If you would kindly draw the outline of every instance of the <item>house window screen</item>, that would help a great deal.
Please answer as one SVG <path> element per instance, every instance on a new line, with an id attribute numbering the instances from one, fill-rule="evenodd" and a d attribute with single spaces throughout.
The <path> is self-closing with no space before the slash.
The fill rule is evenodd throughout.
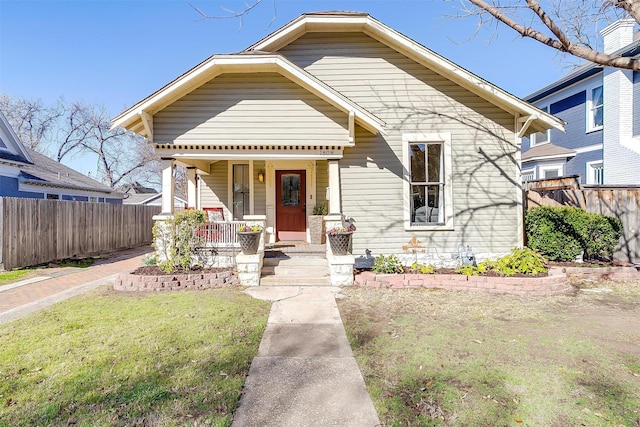
<path id="1" fill-rule="evenodd" d="M 436 224 L 442 222 L 443 216 L 444 198 L 443 143 L 410 143 L 410 160 L 411 223 L 416 225 L 427 223 Z"/>
<path id="2" fill-rule="evenodd" d="M 281 176 L 281 206 L 300 206 L 300 175 L 296 174 L 286 174 Z"/>
<path id="3" fill-rule="evenodd" d="M 249 164 L 235 164 L 233 167 L 233 215 L 234 220 L 242 220 L 245 214 L 249 214 L 250 204 L 250 192 L 249 169 Z"/>

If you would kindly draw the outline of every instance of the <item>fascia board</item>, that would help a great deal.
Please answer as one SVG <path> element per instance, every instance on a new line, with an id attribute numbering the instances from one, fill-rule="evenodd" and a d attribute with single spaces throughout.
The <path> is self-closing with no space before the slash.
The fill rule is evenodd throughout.
<path id="1" fill-rule="evenodd" d="M 277 72 L 307 90 L 348 114 L 354 110 L 356 114 L 356 120 L 366 129 L 375 134 L 379 132 L 384 133 L 384 123 L 371 114 L 294 64 L 279 55 L 262 55 L 258 56 L 248 55 L 221 55 L 212 58 L 195 69 L 185 74 L 146 99 L 137 104 L 112 120 L 112 127 L 122 126 L 128 129 L 135 129 L 139 130 L 143 128 L 140 114 L 145 113 L 153 114 L 208 81 L 225 72 Z"/>

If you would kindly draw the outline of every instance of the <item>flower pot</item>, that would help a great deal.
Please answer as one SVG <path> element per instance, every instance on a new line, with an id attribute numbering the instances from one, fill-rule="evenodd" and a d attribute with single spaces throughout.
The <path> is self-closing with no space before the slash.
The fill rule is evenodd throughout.
<path id="1" fill-rule="evenodd" d="M 259 246 L 261 231 L 255 232 L 237 232 L 237 238 L 240 245 L 243 253 L 248 255 L 257 253 Z"/>
<path id="2" fill-rule="evenodd" d="M 350 252 L 350 246 L 352 233 L 340 233 L 336 234 L 328 234 L 327 237 L 329 241 L 330 246 L 334 255 L 348 255 Z"/>

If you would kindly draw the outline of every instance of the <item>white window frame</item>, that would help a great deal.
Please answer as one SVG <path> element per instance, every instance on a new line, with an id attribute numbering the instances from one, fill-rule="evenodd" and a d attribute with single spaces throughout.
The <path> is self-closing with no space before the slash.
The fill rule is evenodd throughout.
<path id="1" fill-rule="evenodd" d="M 249 171 L 249 181 L 250 185 L 249 190 L 249 215 L 254 215 L 254 175 L 253 168 L 254 170 L 253 160 L 249 160 L 245 161 L 228 161 L 228 205 L 230 208 L 229 214 L 229 218 L 233 219 L 233 214 L 234 210 L 233 205 L 233 165 L 248 165 Z"/>
<path id="2" fill-rule="evenodd" d="M 602 108 L 604 114 L 604 101 L 605 103 L 604 86 L 601 84 L 592 86 L 587 89 L 586 118 L 586 133 L 602 130 L 604 126 L 602 125 L 596 126 L 594 123 L 594 108 Z M 602 105 L 594 107 L 593 100 L 593 93 L 596 88 L 601 88 L 603 93 L 602 97 L 603 101 Z"/>
<path id="3" fill-rule="evenodd" d="M 532 180 L 535 180 L 536 178 L 536 172 L 535 168 L 529 168 L 531 169 L 526 169 L 522 170 L 521 175 L 523 184 L 525 182 L 524 180 L 524 176 L 530 174 L 532 175 Z"/>
<path id="4" fill-rule="evenodd" d="M 451 133 L 447 132 L 440 133 L 419 133 L 403 134 L 402 137 L 404 173 L 403 186 L 403 199 L 404 227 L 406 231 L 454 230 L 453 182 L 452 163 Z M 442 209 L 442 221 L 438 223 L 411 224 L 411 195 L 410 164 L 411 164 L 409 147 L 411 143 L 441 143 L 443 148 L 443 195 L 444 201 Z"/>
<path id="5" fill-rule="evenodd" d="M 545 172 L 550 171 L 556 170 L 558 174 L 558 178 L 564 176 L 564 164 L 552 164 L 550 165 L 543 165 L 539 166 L 538 175 L 539 179 L 546 179 L 545 174 Z"/>
<path id="6" fill-rule="evenodd" d="M 529 141 L 530 141 L 530 147 L 532 147 L 550 143 L 551 141 L 551 135 L 550 128 L 543 133 L 546 134 L 546 140 L 539 142 L 537 141 L 539 133 L 540 134 L 544 132 L 538 132 L 531 134 Z M 536 107 L 543 111 L 547 113 L 549 112 L 549 106 L 544 106 L 540 107 Z"/>
<path id="7" fill-rule="evenodd" d="M 603 160 L 598 160 L 596 161 L 586 162 L 586 184 L 593 185 L 604 184 L 604 175 L 602 175 L 603 182 L 601 183 L 596 182 L 596 174 L 595 172 L 598 167 L 603 168 Z M 604 174 L 604 171 L 601 173 Z"/>

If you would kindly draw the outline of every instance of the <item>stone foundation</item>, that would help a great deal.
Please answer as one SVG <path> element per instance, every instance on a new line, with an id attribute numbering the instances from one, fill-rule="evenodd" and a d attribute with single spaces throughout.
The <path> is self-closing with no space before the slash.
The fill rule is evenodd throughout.
<path id="1" fill-rule="evenodd" d="M 384 287 L 393 289 L 432 288 L 451 290 L 474 290 L 492 293 L 540 296 L 563 295 L 572 294 L 575 290 L 570 284 L 566 274 L 560 273 L 542 277 L 506 277 L 468 276 L 457 274 L 378 274 L 371 272 L 363 272 L 355 276 L 355 284 L 360 286 L 376 288 Z"/>
<path id="2" fill-rule="evenodd" d="M 114 289 L 121 291 L 163 291 L 186 290 L 200 290 L 239 285 L 238 277 L 234 271 L 223 271 L 215 273 L 192 273 L 154 276 L 127 274 L 123 273 L 119 275 L 114 284 Z"/>

